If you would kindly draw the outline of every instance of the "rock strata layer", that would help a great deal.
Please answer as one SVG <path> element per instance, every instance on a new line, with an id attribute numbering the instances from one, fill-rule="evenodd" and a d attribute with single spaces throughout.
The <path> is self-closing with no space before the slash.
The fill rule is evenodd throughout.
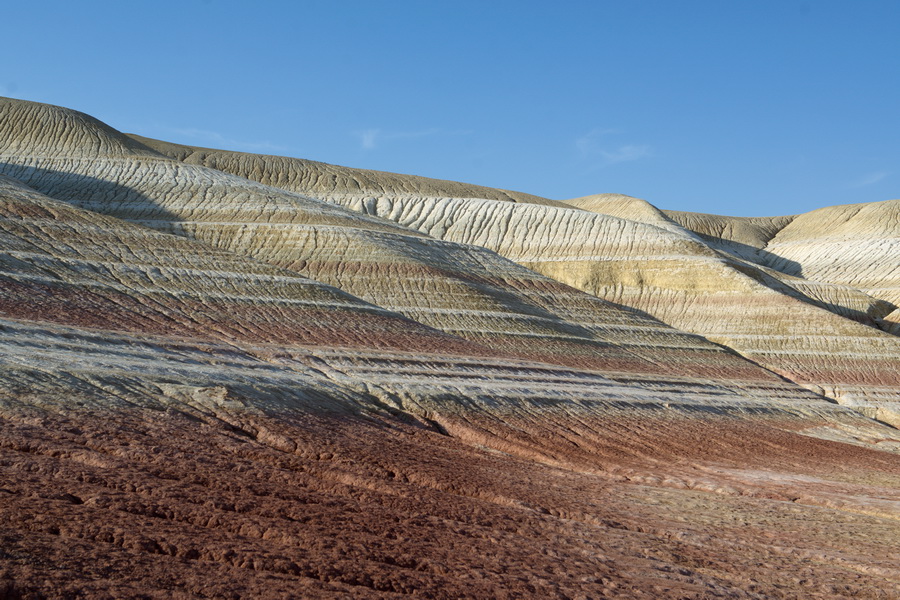
<path id="1" fill-rule="evenodd" d="M 801 282 L 715 248 L 667 214 L 628 197 L 597 197 L 576 210 L 521 193 L 297 161 L 208 151 L 127 137 L 87 115 L 57 107 L 4 99 L 0 111 L 0 598 L 402 598 L 632 598 L 890 598 L 900 587 L 900 435 L 887 422 L 896 389 L 888 378 L 880 405 L 864 369 L 890 369 L 891 336 L 859 316 L 855 322 L 822 308 L 839 285 Z M 735 322 L 710 309 L 761 306 L 748 325 L 752 361 L 704 337 L 666 325 L 679 315 L 715 340 L 737 338 Z M 820 382 L 847 379 L 866 394 L 852 411 L 778 375 L 782 373 L 835 396 Z M 752 321 L 773 318 L 788 310 L 781 338 Z M 832 347 L 822 345 L 823 332 L 804 328 L 814 316 L 835 335 Z M 564 284 L 566 278 L 586 289 L 605 292 L 605 300 Z M 799 354 L 799 337 L 819 354 Z"/>
<path id="2" fill-rule="evenodd" d="M 793 219 L 695 219 L 694 226 L 706 232 L 700 235 L 681 226 L 675 219 L 643 201 L 614 194 L 571 201 L 579 210 L 478 198 L 414 195 L 393 188 L 372 196 L 349 185 L 341 189 L 302 188 L 303 177 L 292 177 L 287 189 L 308 193 L 372 216 L 386 218 L 436 238 L 488 248 L 524 266 L 600 298 L 638 309 L 668 324 L 733 349 L 763 367 L 826 396 L 892 423 L 900 423 L 900 372 L 897 368 L 900 340 L 891 333 L 891 305 L 855 287 L 817 280 L 809 281 L 764 266 L 760 246 Z M 276 184 L 262 167 L 267 157 L 210 151 L 192 156 L 237 174 Z M 714 232 L 728 239 L 720 245 L 705 242 Z M 285 163 L 299 169 L 303 164 Z"/>

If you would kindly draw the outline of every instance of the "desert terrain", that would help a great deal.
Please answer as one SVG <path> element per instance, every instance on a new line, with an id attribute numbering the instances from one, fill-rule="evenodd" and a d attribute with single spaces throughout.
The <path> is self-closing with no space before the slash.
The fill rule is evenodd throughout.
<path id="1" fill-rule="evenodd" d="M 561 200 L 461 183 L 330 165 L 310 160 L 185 146 L 123 132 L 74 109 L 2 98 L 0 108 L 0 598 L 880 598 L 900 598 L 900 200 L 827 207 L 800 215 L 748 218 L 662 210 L 645 200 L 611 193 Z"/>

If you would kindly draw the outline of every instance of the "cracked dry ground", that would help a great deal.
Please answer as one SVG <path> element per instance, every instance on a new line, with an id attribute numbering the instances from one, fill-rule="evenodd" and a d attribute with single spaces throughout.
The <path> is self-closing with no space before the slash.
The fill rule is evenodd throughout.
<path id="1" fill-rule="evenodd" d="M 267 437 L 190 411 L 141 409 L 48 411 L 25 407 L 3 412 L 0 429 L 0 598 L 296 598 L 300 597 L 383 598 L 410 596 L 429 598 L 897 598 L 900 581 L 900 523 L 898 519 L 900 467 L 894 455 L 725 418 L 699 418 L 684 422 L 614 419 L 603 425 L 618 438 L 593 449 L 598 463 L 555 467 L 464 444 L 459 440 L 392 417 L 297 414 L 260 416 L 255 423 L 271 432 Z"/>

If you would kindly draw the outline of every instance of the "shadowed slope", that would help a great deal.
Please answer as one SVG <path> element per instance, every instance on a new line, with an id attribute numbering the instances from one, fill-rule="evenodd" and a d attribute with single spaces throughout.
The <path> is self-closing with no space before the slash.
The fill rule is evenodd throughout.
<path id="1" fill-rule="evenodd" d="M 694 232 L 710 244 L 757 263 L 762 262 L 762 251 L 773 237 L 793 220 L 796 216 L 766 217 L 734 217 L 666 210 L 660 212 L 673 221 Z"/>
<path id="2" fill-rule="evenodd" d="M 766 244 L 767 263 L 774 268 L 793 275 L 801 275 L 808 279 L 851 286 L 891 303 L 897 308 L 900 304 L 900 199 L 882 202 L 828 207 L 797 216 Z"/>

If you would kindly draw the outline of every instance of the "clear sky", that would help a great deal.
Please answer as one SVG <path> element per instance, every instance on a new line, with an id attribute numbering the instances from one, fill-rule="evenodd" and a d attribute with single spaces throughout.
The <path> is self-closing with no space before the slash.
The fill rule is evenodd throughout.
<path id="1" fill-rule="evenodd" d="M 187 144 L 301 157 L 343 165 L 436 177 L 522 191 L 558 199 L 613 191 L 644 198 L 662 208 L 749 216 L 797 213 L 828 205 L 900 198 L 900 0 L 787 0 L 447 1 L 335 0 L 282 2 L 206 0 L 159 1 L 49 1 L 5 2 L 0 30 L 6 51 L 0 72 L 0 95 L 62 105 L 88 113 L 121 130 Z"/>

